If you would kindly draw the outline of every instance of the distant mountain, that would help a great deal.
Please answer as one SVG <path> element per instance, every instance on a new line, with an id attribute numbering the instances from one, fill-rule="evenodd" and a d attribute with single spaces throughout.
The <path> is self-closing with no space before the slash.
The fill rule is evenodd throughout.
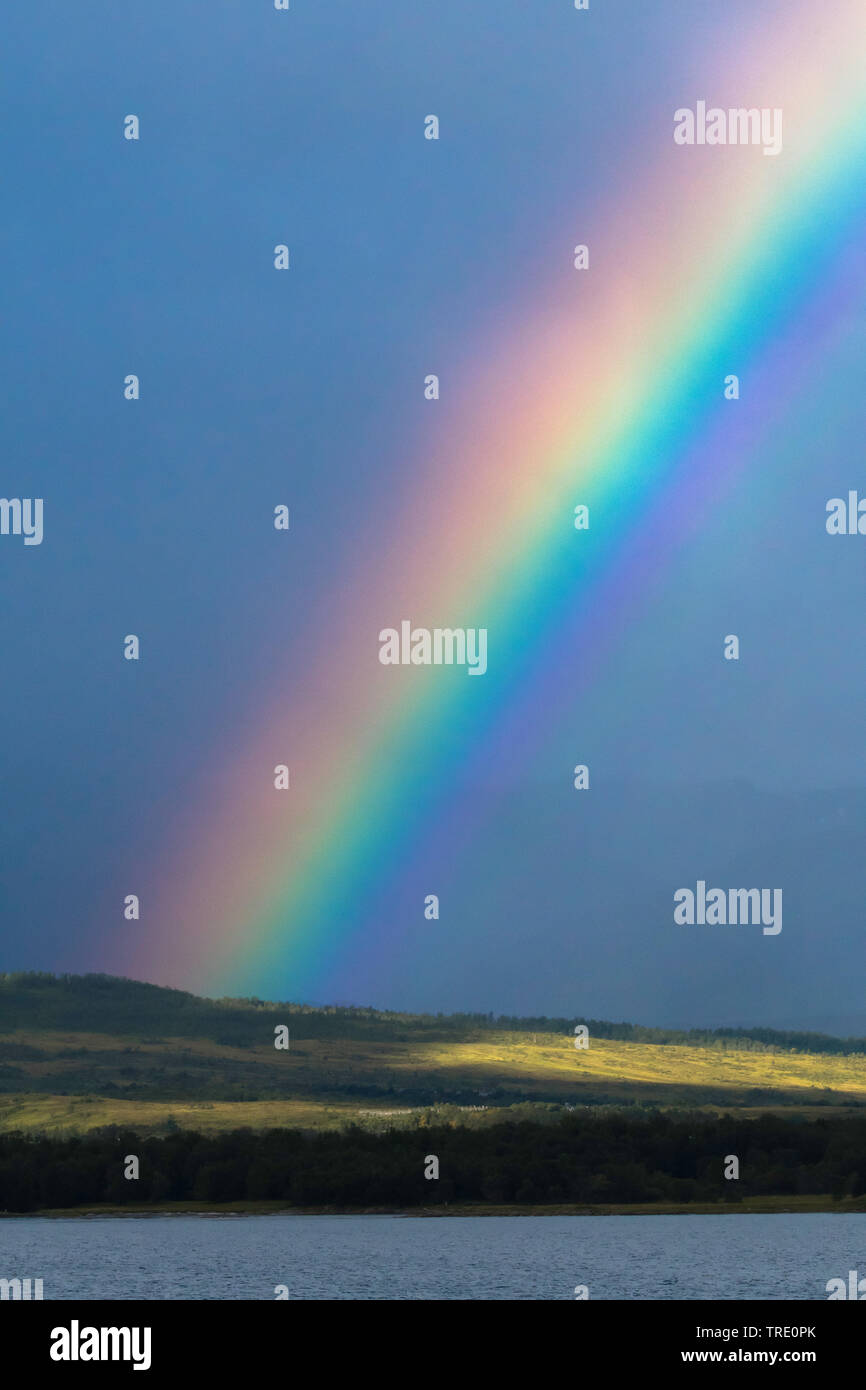
<path id="1" fill-rule="evenodd" d="M 846 1112 L 866 1104 L 866 1040 L 759 1029 L 681 1032 L 578 1018 L 496 1018 L 484 1015 L 416 1016 L 359 1008 L 325 1008 L 250 1000 L 207 1000 L 179 991 L 109 976 L 0 975 L 0 1128 L 73 1132 L 112 1125 L 158 1133 L 182 1126 L 211 1131 L 241 1126 L 335 1128 L 351 1122 L 380 1128 L 444 1105 L 462 1123 L 481 1124 L 508 1107 L 521 1119 L 565 1108 L 626 1107 L 780 1109 L 811 1113 Z M 576 1046 L 579 1023 L 588 1029 L 588 1047 Z"/>
<path id="2" fill-rule="evenodd" d="M 583 1015 L 568 1017 L 525 1017 L 474 1013 L 422 1014 L 381 1010 L 364 1006 L 326 1006 L 245 998 L 207 999 L 179 990 L 102 974 L 75 975 L 44 972 L 0 973 L 0 1037 L 17 1030 L 72 1031 L 123 1036 L 161 1033 L 173 1037 L 203 1037 L 227 1046 L 255 1047 L 275 1027 L 289 1021 L 295 1038 L 406 1040 L 410 1035 L 425 1040 L 449 1040 L 489 1032 L 543 1032 L 570 1033 L 577 1023 L 588 1023 L 595 1037 L 661 1045 L 706 1044 L 736 1039 L 814 1054 L 866 1052 L 866 1037 L 841 1037 L 804 1030 L 779 1030 L 761 1027 L 683 1030 L 593 1019 Z"/>

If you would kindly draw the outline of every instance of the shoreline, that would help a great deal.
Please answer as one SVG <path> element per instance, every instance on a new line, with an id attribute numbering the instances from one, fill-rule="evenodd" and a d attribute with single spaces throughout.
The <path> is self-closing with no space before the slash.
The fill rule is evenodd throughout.
<path id="1" fill-rule="evenodd" d="M 133 1205 L 89 1204 L 77 1207 L 14 1212 L 0 1211 L 0 1219 L 89 1219 L 194 1216 L 210 1218 L 234 1218 L 275 1215 L 296 1216 L 386 1216 L 404 1218 L 448 1218 L 493 1216 L 504 1217 L 642 1215 L 754 1215 L 849 1214 L 866 1212 L 866 1197 L 835 1199 L 831 1196 L 816 1195 L 797 1197 L 765 1197 L 713 1203 L 560 1204 L 537 1206 L 521 1204 L 446 1204 L 414 1208 L 396 1207 L 328 1207 L 300 1208 L 273 1201 L 234 1202 L 218 1208 L 212 1203 L 183 1202 Z"/>

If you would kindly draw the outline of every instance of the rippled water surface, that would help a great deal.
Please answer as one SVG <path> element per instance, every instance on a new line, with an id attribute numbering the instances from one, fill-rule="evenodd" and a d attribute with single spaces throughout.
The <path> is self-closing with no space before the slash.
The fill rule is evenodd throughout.
<path id="1" fill-rule="evenodd" d="M 291 1299 L 572 1299 L 577 1285 L 587 1285 L 592 1299 L 827 1299 L 826 1282 L 856 1268 L 866 1275 L 866 1214 L 408 1218 L 392 1216 L 163 1216 L 144 1218 L 19 1218 L 0 1221 L 0 1277 L 43 1278 L 45 1299 L 274 1299 L 277 1285 L 286 1285 Z"/>

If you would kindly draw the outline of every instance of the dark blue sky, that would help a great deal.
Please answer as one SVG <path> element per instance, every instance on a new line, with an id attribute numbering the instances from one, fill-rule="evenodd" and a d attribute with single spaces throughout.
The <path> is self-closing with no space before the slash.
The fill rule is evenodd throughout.
<path id="1" fill-rule="evenodd" d="M 286 16 L 262 0 L 158 0 L 145 6 L 50 0 L 1 17 L 4 217 L 0 221 L 4 495 L 45 498 L 44 544 L 0 536 L 3 804 L 0 893 L 3 968 L 99 968 L 101 944 L 117 931 L 116 897 L 140 863 L 158 860 L 166 818 L 254 708 L 274 668 L 303 670 L 305 623 L 320 594 L 377 540 L 403 489 L 418 428 L 416 385 L 433 360 L 460 371 L 579 216 L 589 228 L 634 174 L 684 86 L 689 96 L 715 51 L 719 21 L 686 4 L 595 3 L 586 16 L 561 3 L 296 0 Z M 581 706 L 581 734 L 608 793 L 591 836 L 616 839 L 615 861 L 586 888 L 581 912 L 611 916 L 648 957 L 640 976 L 611 925 L 577 948 L 572 829 L 554 816 L 565 743 L 490 776 L 504 804 L 480 833 L 485 864 L 502 854 L 499 887 L 456 871 L 457 911 L 418 953 L 353 950 L 340 978 L 343 996 L 392 1006 L 618 1014 L 649 1022 L 766 1022 L 866 1029 L 858 984 L 866 958 L 862 934 L 866 670 L 863 539 L 829 540 L 822 530 L 825 500 L 865 481 L 863 277 L 851 263 L 845 320 L 728 494 L 672 560 Z M 645 915 L 707 860 L 718 874 L 786 872 L 791 915 L 782 970 L 766 975 L 766 942 L 736 970 L 646 945 Z M 748 650 L 733 695 L 719 678 L 719 634 L 735 630 Z M 292 549 L 275 549 L 262 521 L 278 500 L 292 505 Z M 785 4 L 726 6 L 726 34 L 742 19 L 781 23 Z M 441 113 L 442 138 L 433 152 L 420 143 L 426 113 Z M 124 634 L 143 635 L 141 668 L 120 660 Z M 291 274 L 273 273 L 273 245 L 291 245 Z M 141 116 L 141 141 L 122 140 L 125 114 Z M 141 375 L 141 401 L 122 399 L 126 373 Z M 551 934 L 543 949 L 529 928 L 542 912 Z M 825 834 L 842 809 L 847 838 Z M 678 787 L 661 815 L 657 788 Z M 691 857 L 676 849 L 699 826 Z M 745 806 L 729 788 L 751 784 Z"/>

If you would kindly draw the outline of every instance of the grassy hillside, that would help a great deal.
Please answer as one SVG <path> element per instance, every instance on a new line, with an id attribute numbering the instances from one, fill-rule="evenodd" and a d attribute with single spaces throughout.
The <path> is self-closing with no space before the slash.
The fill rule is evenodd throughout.
<path id="1" fill-rule="evenodd" d="M 570 1107 L 651 1107 L 837 1114 L 866 1106 L 866 1041 L 754 1029 L 689 1034 L 587 1020 L 511 1019 L 482 1016 L 414 1016 L 363 1009 L 318 1009 L 253 1000 L 208 1001 L 177 991 L 101 976 L 0 975 L 0 1130 L 82 1132 L 115 1124 L 156 1135 L 178 1127 L 213 1132 L 238 1127 L 332 1129 L 356 1121 L 368 1128 L 417 1124 L 420 1111 L 484 1127 L 510 1106 L 518 1116 L 547 1119 Z M 585 1051 L 574 1048 L 574 1024 L 586 1021 L 591 1043 Z M 274 1049 L 274 1028 L 285 1023 L 291 1033 L 288 1052 Z"/>

